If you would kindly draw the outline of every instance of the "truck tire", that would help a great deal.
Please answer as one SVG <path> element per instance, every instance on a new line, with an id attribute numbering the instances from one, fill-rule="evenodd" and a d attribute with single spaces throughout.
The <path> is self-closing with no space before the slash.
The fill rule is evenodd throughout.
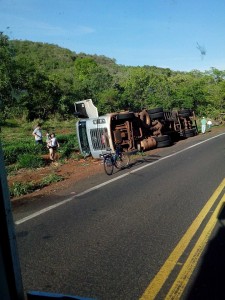
<path id="1" fill-rule="evenodd" d="M 189 130 L 185 130 L 184 133 L 184 134 L 186 138 L 195 136 L 195 130 L 193 129 L 187 129 Z"/>
<path id="2" fill-rule="evenodd" d="M 160 136 L 154 136 L 154 138 L 157 142 L 164 141 L 170 139 L 169 135 L 162 135 Z"/>
<path id="3" fill-rule="evenodd" d="M 190 109 L 182 109 L 178 111 L 179 114 L 183 114 L 188 113 L 190 114 Z"/>
<path id="4" fill-rule="evenodd" d="M 152 137 L 156 140 L 157 144 L 157 148 L 166 147 L 171 145 L 171 139 L 169 135 L 164 135 L 160 136 Z"/>
<path id="5" fill-rule="evenodd" d="M 123 113 L 116 115 L 116 119 L 119 120 L 130 120 L 134 118 L 135 117 L 134 113 L 130 112 L 131 113 Z"/>
<path id="6" fill-rule="evenodd" d="M 185 118 L 190 116 L 191 114 L 190 109 L 185 109 L 178 111 L 178 116 L 183 117 Z"/>
<path id="7" fill-rule="evenodd" d="M 171 146 L 171 140 L 165 140 L 167 141 L 162 141 L 157 143 L 157 148 L 159 148 Z"/>
<path id="8" fill-rule="evenodd" d="M 154 120 L 160 119 L 164 119 L 164 113 L 162 112 L 158 112 L 156 113 L 151 113 L 149 114 L 151 119 Z"/>
<path id="9" fill-rule="evenodd" d="M 161 107 L 157 107 L 159 108 L 156 108 L 148 110 L 149 115 L 150 114 L 154 114 L 159 112 L 163 112 L 163 108 Z"/>

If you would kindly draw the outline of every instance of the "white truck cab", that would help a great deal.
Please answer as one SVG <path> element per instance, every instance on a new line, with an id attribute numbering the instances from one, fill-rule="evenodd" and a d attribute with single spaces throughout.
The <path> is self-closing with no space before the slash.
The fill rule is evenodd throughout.
<path id="1" fill-rule="evenodd" d="M 104 154 L 110 148 L 114 152 L 114 146 L 112 142 L 110 131 L 111 119 L 111 114 L 95 118 L 81 119 L 76 123 L 76 128 L 77 134 L 80 150 L 85 157 L 91 155 L 95 158 L 99 158 L 101 154 Z"/>
<path id="2" fill-rule="evenodd" d="M 101 116 L 98 115 L 98 110 L 94 105 L 91 99 L 86 100 L 80 101 L 75 103 L 75 115 L 79 117 L 79 120 L 76 124 L 76 128 L 79 145 L 81 153 L 85 156 L 91 155 L 95 158 L 99 158 L 101 154 L 105 154 L 109 148 L 113 153 L 115 150 L 115 146 L 119 144 L 123 149 L 123 151 L 129 151 L 135 149 L 135 140 L 134 135 L 133 124 L 136 120 L 135 114 L 132 112 L 127 112 L 111 113 Z"/>

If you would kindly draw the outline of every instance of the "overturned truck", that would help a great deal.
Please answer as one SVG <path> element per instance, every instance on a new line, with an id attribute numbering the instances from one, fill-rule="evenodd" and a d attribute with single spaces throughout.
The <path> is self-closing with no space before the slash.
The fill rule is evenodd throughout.
<path id="1" fill-rule="evenodd" d="M 98 115 L 98 111 L 91 99 L 75 102 L 75 114 L 79 119 L 76 125 L 77 136 L 81 153 L 85 156 L 90 156 L 91 154 L 94 158 L 98 158 L 103 154 L 107 152 L 109 148 L 114 152 L 116 145 L 120 145 L 124 152 L 131 152 L 136 150 L 141 151 L 146 151 L 157 147 L 159 148 L 169 146 L 175 141 L 179 140 L 181 138 L 186 138 L 198 134 L 195 114 L 193 110 L 189 109 L 184 109 L 177 111 L 164 111 L 162 107 L 148 110 L 144 109 L 139 112 L 123 111 L 111 113 L 101 116 Z"/>

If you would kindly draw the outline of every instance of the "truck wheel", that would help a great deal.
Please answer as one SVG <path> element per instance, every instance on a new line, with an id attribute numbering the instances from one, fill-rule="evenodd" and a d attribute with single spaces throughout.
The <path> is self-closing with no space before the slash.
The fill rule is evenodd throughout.
<path id="1" fill-rule="evenodd" d="M 155 147 L 159 148 L 166 147 L 171 145 L 171 140 L 170 136 L 166 135 L 162 135 L 164 136 L 153 137 L 156 141 L 157 142 L 157 146 Z"/>
<path id="2" fill-rule="evenodd" d="M 157 148 L 167 147 L 171 145 L 171 141 L 169 140 L 165 141 L 159 142 L 157 144 Z"/>
<path id="3" fill-rule="evenodd" d="M 180 114 L 186 114 L 186 113 L 190 114 L 190 109 L 182 109 L 177 112 Z"/>
<path id="4" fill-rule="evenodd" d="M 158 142 L 170 140 L 170 136 L 168 135 L 163 135 L 161 136 L 154 136 L 153 138 Z"/>
<path id="5" fill-rule="evenodd" d="M 164 119 L 164 113 L 163 112 L 159 112 L 157 113 L 151 113 L 149 114 L 151 119 L 153 120 L 160 119 Z"/>
<path id="6" fill-rule="evenodd" d="M 135 117 L 134 113 L 130 112 L 131 113 L 123 113 L 116 115 L 116 119 L 119 120 L 130 120 L 134 118 Z"/>
<path id="7" fill-rule="evenodd" d="M 194 133 L 194 135 L 198 135 L 198 131 L 196 127 L 193 127 L 192 129 Z"/>
<path id="8" fill-rule="evenodd" d="M 189 130 L 185 130 L 184 133 L 185 137 L 189 138 L 187 137 L 193 137 L 195 134 L 195 130 L 191 129 L 187 129 Z"/>
<path id="9" fill-rule="evenodd" d="M 149 115 L 150 114 L 154 114 L 159 112 L 163 112 L 163 108 L 161 107 L 157 108 L 156 108 L 148 110 Z"/>
<path id="10" fill-rule="evenodd" d="M 183 117 L 185 118 L 190 116 L 191 114 L 191 113 L 190 109 L 183 109 L 179 111 L 178 112 L 178 116 Z"/>

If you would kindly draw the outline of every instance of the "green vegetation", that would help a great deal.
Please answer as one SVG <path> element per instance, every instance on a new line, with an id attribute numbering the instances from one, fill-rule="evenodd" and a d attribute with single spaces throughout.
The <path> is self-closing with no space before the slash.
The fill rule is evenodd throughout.
<path id="1" fill-rule="evenodd" d="M 13 121 L 9 121 L 9 120 L 2 125 L 0 134 L 3 150 L 4 159 L 8 174 L 9 174 L 23 168 L 31 169 L 43 167 L 50 162 L 46 158 L 48 158 L 48 150 L 45 144 L 41 145 L 36 145 L 33 137 L 31 134 L 33 130 L 33 123 L 29 122 L 24 122 L 21 125 L 19 120 L 14 119 Z M 50 120 L 43 122 L 42 131 L 44 136 L 47 131 L 51 132 L 55 132 L 60 145 L 60 147 L 57 152 L 59 153 L 59 161 L 64 161 L 72 156 L 74 159 L 79 158 L 78 149 L 78 143 L 75 132 L 75 120 L 67 121 L 58 121 L 54 120 Z M 42 158 L 45 155 L 45 159 Z"/>
<path id="2" fill-rule="evenodd" d="M 35 189 L 34 184 L 29 182 L 30 183 L 25 183 L 15 182 L 14 184 L 13 182 L 13 185 L 10 189 L 10 196 L 13 197 L 19 197 L 19 196 L 27 194 L 33 192 Z"/>
<path id="3" fill-rule="evenodd" d="M 30 183 L 15 182 L 10 189 L 10 196 L 13 197 L 18 197 L 32 192 L 36 190 L 44 187 L 56 182 L 63 180 L 64 179 L 60 176 L 55 174 L 51 174 L 45 177 L 44 177 L 40 183 L 28 182 Z"/>
<path id="4" fill-rule="evenodd" d="M 150 66 L 137 67 L 117 65 L 115 60 L 104 56 L 90 55 L 82 53 L 78 54 L 69 50 L 53 45 L 28 41 L 9 40 L 6 35 L 0 32 L 0 57 L 1 61 L 0 72 L 0 119 L 2 123 L 11 118 L 19 118 L 23 121 L 33 121 L 38 119 L 46 121 L 55 119 L 60 120 L 69 120 L 74 114 L 74 102 L 83 99 L 92 98 L 100 113 L 125 109 L 136 110 L 144 107 L 151 108 L 161 106 L 167 109 L 193 108 L 198 116 L 204 115 L 217 120 L 225 108 L 225 71 L 213 68 L 204 72 L 194 70 L 190 72 L 182 72 Z"/>
<path id="5" fill-rule="evenodd" d="M 44 160 L 40 157 L 34 154 L 27 153 L 25 154 L 21 154 L 18 158 L 18 168 L 29 168 L 33 169 L 43 167 L 45 164 Z"/>
<path id="6" fill-rule="evenodd" d="M 64 179 L 60 176 L 56 174 L 52 174 L 54 173 L 50 174 L 42 179 L 42 180 L 40 184 L 41 187 L 47 186 L 52 183 L 58 182 Z"/>
<path id="7" fill-rule="evenodd" d="M 221 120 L 225 109 L 225 70 L 220 70 L 213 68 L 204 72 L 194 70 L 190 72 L 182 72 L 150 66 L 137 67 L 118 65 L 115 60 L 104 56 L 90 55 L 82 53 L 78 54 L 69 50 L 50 44 L 27 41 L 10 40 L 4 33 L 0 33 L 0 118 L 1 140 L 4 152 L 4 158 L 8 173 L 14 172 L 21 168 L 35 168 L 44 166 L 43 156 L 48 154 L 48 148 L 36 145 L 31 134 L 36 123 L 41 123 L 44 136 L 47 131 L 56 133 L 60 146 L 58 150 L 61 162 L 70 158 L 79 159 L 78 148 L 78 143 L 75 132 L 74 102 L 91 98 L 101 114 L 127 109 L 135 111 L 145 108 L 149 109 L 162 106 L 166 110 L 188 108 L 193 109 L 198 117 L 204 116 L 216 120 Z M 14 183 L 11 194 L 16 195 L 38 188 L 31 183 L 26 184 Z"/>
<path id="8" fill-rule="evenodd" d="M 137 67 L 118 65 L 115 60 L 104 56 L 90 55 L 82 53 L 78 54 L 69 50 L 50 44 L 27 41 L 10 40 L 4 33 L 0 33 L 0 119 L 1 137 L 4 153 L 4 158 L 8 173 L 14 172 L 21 168 L 36 168 L 44 166 L 47 162 L 42 157 L 48 154 L 48 148 L 36 145 L 31 134 L 36 123 L 41 123 L 44 136 L 47 131 L 56 133 L 60 146 L 58 150 L 61 162 L 70 158 L 79 159 L 78 148 L 78 143 L 75 132 L 74 102 L 91 98 L 101 115 L 110 111 L 129 110 L 136 111 L 145 108 L 149 109 L 159 107 L 166 109 L 176 109 L 189 108 L 193 109 L 198 117 L 204 116 L 216 120 L 222 120 L 225 107 L 225 70 L 212 69 L 204 72 L 194 70 L 190 72 L 182 72 L 150 66 Z M 20 194 L 20 190 L 29 190 L 32 186 L 21 186 L 15 183 L 14 189 Z"/>

